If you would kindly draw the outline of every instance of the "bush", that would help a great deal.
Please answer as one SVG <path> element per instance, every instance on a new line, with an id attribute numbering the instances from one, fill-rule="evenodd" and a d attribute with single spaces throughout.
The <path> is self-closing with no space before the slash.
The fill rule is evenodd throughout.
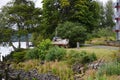
<path id="1" fill-rule="evenodd" d="M 21 62 L 25 60 L 26 51 L 21 51 L 23 52 L 14 52 L 12 55 L 12 57 L 13 61 L 17 62 Z"/>
<path id="2" fill-rule="evenodd" d="M 45 57 L 48 52 L 48 51 L 51 46 L 51 41 L 48 39 L 44 40 L 41 40 L 43 41 L 39 43 L 41 44 L 38 44 L 38 46 L 36 48 L 32 49 L 27 52 L 26 57 L 28 59 L 36 59 L 45 60 Z"/>
<path id="3" fill-rule="evenodd" d="M 116 37 L 115 32 L 113 32 L 111 28 L 107 27 L 108 28 L 101 28 L 95 31 L 93 31 L 92 36 L 95 37 L 99 37 L 97 38 L 104 37 L 105 37 L 107 41 L 108 40 L 115 40 L 115 35 Z"/>
<path id="4" fill-rule="evenodd" d="M 45 60 L 45 55 L 46 55 L 48 51 L 51 46 L 51 42 L 50 39 L 45 39 L 47 40 L 43 40 L 37 47 L 38 49 L 39 59 L 44 60 Z"/>
<path id="5" fill-rule="evenodd" d="M 34 46 L 37 46 L 38 45 L 41 40 L 42 42 L 43 36 L 41 36 L 38 32 L 37 34 L 36 32 L 32 34 L 31 42 L 32 42 Z"/>
<path id="6" fill-rule="evenodd" d="M 84 51 L 82 52 L 70 51 L 71 52 L 67 55 L 68 59 L 68 63 L 71 64 L 80 63 L 85 64 L 93 61 L 97 59 L 96 55 L 94 53 L 90 54 L 92 53 L 88 53 Z"/>
<path id="7" fill-rule="evenodd" d="M 116 62 L 111 62 L 107 63 L 100 67 L 99 71 L 98 69 L 98 74 L 101 75 L 105 74 L 108 75 L 120 75 L 120 63 Z"/>
<path id="8" fill-rule="evenodd" d="M 38 50 L 39 49 L 35 48 L 30 50 L 26 53 L 25 58 L 28 59 L 38 59 L 39 57 Z"/>
<path id="9" fill-rule="evenodd" d="M 83 57 L 82 63 L 87 63 L 92 62 L 97 59 L 96 55 L 94 53 L 90 54 L 88 54 L 85 52 L 81 53 L 85 55 L 81 56 Z"/>
<path id="10" fill-rule="evenodd" d="M 26 49 L 17 49 L 17 50 L 10 53 L 9 55 L 5 56 L 4 61 L 8 61 L 9 60 L 10 61 L 21 62 L 25 60 L 25 56 L 27 51 Z"/>
<path id="11" fill-rule="evenodd" d="M 64 48 L 60 48 L 57 46 L 50 48 L 47 54 L 46 55 L 46 60 L 49 61 L 53 61 L 58 60 L 58 61 L 62 60 L 65 56 L 66 51 L 65 50 Z"/>

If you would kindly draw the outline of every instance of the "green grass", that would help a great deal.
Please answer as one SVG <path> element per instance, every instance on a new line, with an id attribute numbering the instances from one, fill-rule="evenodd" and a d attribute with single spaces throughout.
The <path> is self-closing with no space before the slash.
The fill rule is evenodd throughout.
<path id="1" fill-rule="evenodd" d="M 107 63 L 100 67 L 100 69 L 98 69 L 98 74 L 101 75 L 105 74 L 108 75 L 120 75 L 120 63 L 118 62 L 111 62 Z"/>
<path id="2" fill-rule="evenodd" d="M 111 41 L 115 41 L 115 38 L 113 37 L 106 37 L 108 38 L 104 37 L 99 37 L 101 38 L 94 38 L 90 40 L 84 42 L 87 44 L 92 44 L 99 45 L 106 44 L 106 40 Z"/>
<path id="3" fill-rule="evenodd" d="M 74 50 L 80 52 L 85 51 L 89 53 L 95 53 L 95 55 L 96 55 L 98 59 L 104 59 L 108 61 L 112 59 L 113 59 L 115 54 L 118 53 L 118 50 L 113 50 L 100 48 L 86 47 L 81 47 L 80 49 L 74 48 L 67 49 L 68 54 L 71 50 Z"/>

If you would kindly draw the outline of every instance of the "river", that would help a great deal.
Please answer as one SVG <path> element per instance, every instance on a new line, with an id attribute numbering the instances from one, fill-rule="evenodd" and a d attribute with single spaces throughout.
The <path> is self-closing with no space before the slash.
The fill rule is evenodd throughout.
<path id="1" fill-rule="evenodd" d="M 0 46 L 0 61 L 2 61 L 2 56 L 5 56 L 11 53 L 13 50 L 12 46 L 11 46 L 5 45 L 7 46 Z M 26 42 L 21 42 L 21 48 L 26 48 Z M 16 47 L 18 47 L 18 42 L 13 42 L 13 45 Z M 33 43 L 29 42 L 30 45 Z"/>

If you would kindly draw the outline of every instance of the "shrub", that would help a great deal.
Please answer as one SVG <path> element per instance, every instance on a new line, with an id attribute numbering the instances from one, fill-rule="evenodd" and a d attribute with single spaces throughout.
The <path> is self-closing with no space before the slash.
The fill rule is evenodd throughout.
<path id="1" fill-rule="evenodd" d="M 25 60 L 25 57 L 24 57 L 26 53 L 27 52 L 23 51 L 21 52 L 14 52 L 12 56 L 12 59 L 16 62 L 21 62 Z"/>
<path id="2" fill-rule="evenodd" d="M 64 48 L 60 48 L 57 46 L 50 48 L 47 54 L 46 55 L 46 60 L 49 61 L 53 61 L 58 60 L 59 61 L 63 59 L 65 55 L 66 52 Z"/>
<path id="3" fill-rule="evenodd" d="M 101 75 L 105 74 L 108 75 L 120 75 L 120 63 L 116 62 L 111 62 L 107 63 L 100 67 L 99 71 L 98 69 L 98 74 Z"/>
<path id="4" fill-rule="evenodd" d="M 110 37 L 113 37 L 113 41 L 115 38 L 115 32 L 113 32 L 111 28 L 107 27 L 108 28 L 101 28 L 95 31 L 94 30 L 92 34 L 94 38 L 95 37 L 106 37 L 107 41 L 108 39 L 109 41 Z"/>
<path id="5" fill-rule="evenodd" d="M 38 59 L 39 57 L 38 50 L 39 49 L 35 48 L 30 50 L 26 53 L 25 58 L 28 59 Z"/>
<path id="6" fill-rule="evenodd" d="M 79 53 L 75 51 L 71 50 L 70 53 L 67 54 L 67 60 L 69 64 L 73 64 L 77 62 L 81 62 L 81 57 Z"/>
<path id="7" fill-rule="evenodd" d="M 37 46 L 38 45 L 41 40 L 42 42 L 43 36 L 38 33 L 35 32 L 32 34 L 31 41 L 34 45 L 35 46 Z"/>
<path id="8" fill-rule="evenodd" d="M 85 64 L 93 61 L 97 59 L 96 55 L 93 53 L 92 54 L 90 53 L 84 52 L 86 51 L 78 52 L 74 51 L 70 51 L 70 54 L 69 52 L 67 56 L 68 58 L 68 63 L 71 64 L 80 63 Z"/>
<path id="9" fill-rule="evenodd" d="M 93 61 L 97 59 L 96 55 L 93 53 L 92 54 L 88 54 L 85 52 L 81 53 L 84 54 L 83 57 L 82 63 L 88 63 Z"/>
<path id="10" fill-rule="evenodd" d="M 25 49 L 18 49 L 18 50 L 11 52 L 9 55 L 5 56 L 4 61 L 8 61 L 9 60 L 10 61 L 21 62 L 25 60 L 25 57 L 24 57 L 26 54 L 27 50 Z"/>
<path id="11" fill-rule="evenodd" d="M 50 39 L 45 39 L 47 40 L 43 40 L 37 47 L 38 49 L 39 59 L 44 60 L 45 60 L 45 56 L 47 53 L 47 52 L 51 46 L 51 42 Z"/>

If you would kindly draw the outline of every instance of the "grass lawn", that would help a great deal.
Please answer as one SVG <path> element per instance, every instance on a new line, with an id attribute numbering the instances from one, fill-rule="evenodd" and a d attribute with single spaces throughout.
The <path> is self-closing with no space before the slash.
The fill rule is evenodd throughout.
<path id="1" fill-rule="evenodd" d="M 119 52 L 118 50 L 110 49 L 106 48 L 102 48 L 88 47 L 81 47 L 80 49 L 74 48 L 67 49 L 67 53 L 68 52 L 72 50 L 74 50 L 80 52 L 85 51 L 89 53 L 95 53 L 98 59 L 103 59 L 107 61 L 109 61 L 115 57 L 115 54 Z"/>

